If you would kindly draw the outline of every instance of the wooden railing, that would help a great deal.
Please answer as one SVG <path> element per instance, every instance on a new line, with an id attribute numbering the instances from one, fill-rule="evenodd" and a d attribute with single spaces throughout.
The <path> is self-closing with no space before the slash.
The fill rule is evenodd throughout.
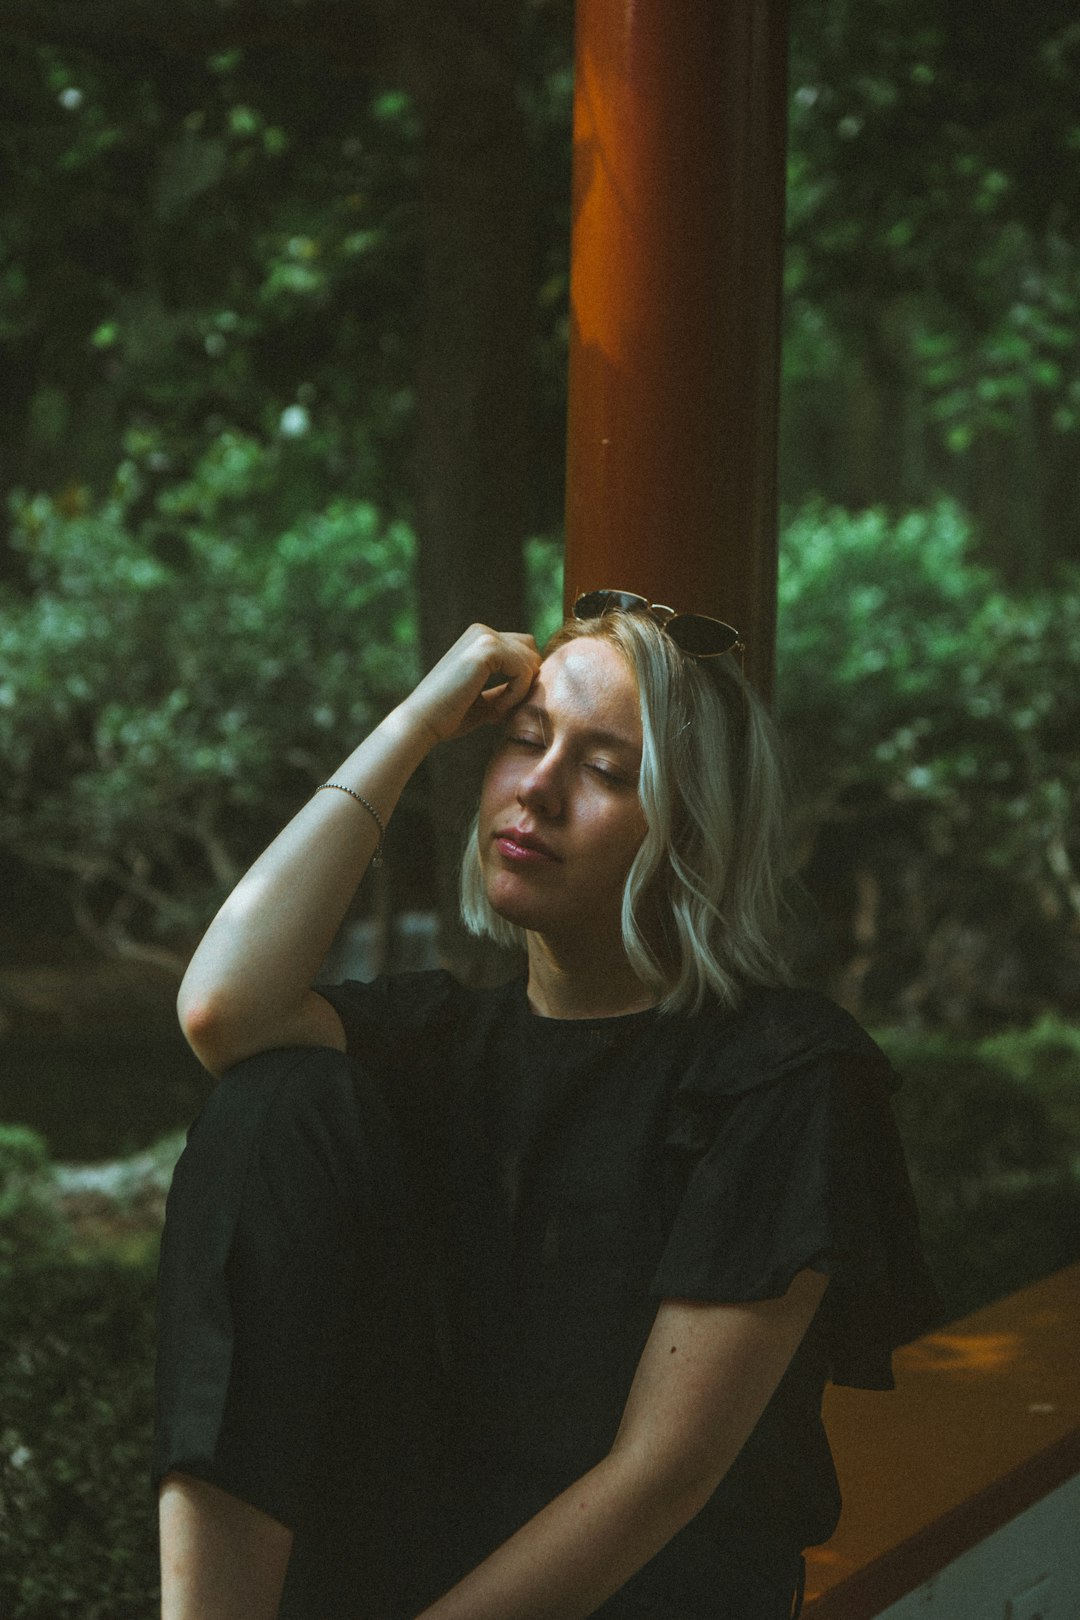
<path id="1" fill-rule="evenodd" d="M 868 1620 L 886 1614 L 948 1620 L 1071 1620 L 1080 1615 L 1080 1264 L 1057 1273 L 905 1347 L 896 1356 L 897 1391 L 889 1394 L 830 1388 L 826 1401 L 826 1419 L 846 1505 L 835 1537 L 808 1555 L 806 1620 Z M 1042 1522 L 1057 1514 L 1049 1539 L 1040 1530 L 1038 1551 L 1023 1555 L 1024 1534 L 1006 1533 L 1041 1504 Z"/>

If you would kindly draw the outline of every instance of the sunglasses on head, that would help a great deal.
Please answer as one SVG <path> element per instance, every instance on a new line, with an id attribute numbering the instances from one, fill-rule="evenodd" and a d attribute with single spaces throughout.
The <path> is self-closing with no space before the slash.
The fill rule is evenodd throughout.
<path id="1" fill-rule="evenodd" d="M 603 589 L 585 593 L 577 598 L 571 611 L 576 619 L 599 618 L 610 612 L 648 613 L 683 652 L 694 658 L 708 658 L 719 657 L 731 652 L 741 655 L 745 648 L 737 630 L 723 621 L 697 613 L 680 613 L 668 606 L 651 602 L 639 594 L 618 590 Z"/>

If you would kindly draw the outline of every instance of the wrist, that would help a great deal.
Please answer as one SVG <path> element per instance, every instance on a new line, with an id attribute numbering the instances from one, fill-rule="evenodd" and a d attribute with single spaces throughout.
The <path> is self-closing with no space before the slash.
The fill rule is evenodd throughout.
<path id="1" fill-rule="evenodd" d="M 417 765 L 444 739 L 429 716 L 414 702 L 414 694 L 406 698 L 385 717 L 378 728 L 395 746 L 403 748 L 411 754 L 413 766 Z"/>

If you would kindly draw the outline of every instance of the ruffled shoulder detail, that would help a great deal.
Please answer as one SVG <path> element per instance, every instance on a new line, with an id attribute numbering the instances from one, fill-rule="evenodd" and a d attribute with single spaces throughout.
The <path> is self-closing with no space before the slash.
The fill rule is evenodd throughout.
<path id="1" fill-rule="evenodd" d="M 675 1212 L 668 1243 L 651 1285 L 654 1296 L 743 1302 L 781 1296 L 799 1270 L 810 1266 L 830 1275 L 821 1318 L 834 1381 L 866 1388 L 892 1388 L 891 1352 L 938 1321 L 941 1307 L 924 1261 L 915 1206 L 889 1099 L 898 1079 L 877 1045 L 840 1009 L 813 993 L 766 991 L 751 995 L 741 1013 L 718 1029 L 719 1038 L 688 1067 L 673 1096 L 667 1136 L 668 1167 L 675 1193 Z"/>
<path id="2" fill-rule="evenodd" d="M 832 1055 L 862 1058 L 870 1068 L 877 1069 L 888 1092 L 900 1083 L 880 1048 L 850 1014 L 821 994 L 808 990 L 751 988 L 736 1014 L 702 1014 L 696 1055 L 687 1066 L 678 1094 L 684 1099 L 696 1095 L 713 1098 L 738 1095 L 800 1069 L 808 1060 Z M 711 1026 L 706 1033 L 705 1022 L 711 1019 Z"/>

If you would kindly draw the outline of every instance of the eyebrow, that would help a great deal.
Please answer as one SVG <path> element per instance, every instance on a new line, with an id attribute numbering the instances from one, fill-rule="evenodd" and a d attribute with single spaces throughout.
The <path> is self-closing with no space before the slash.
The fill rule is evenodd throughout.
<path id="1" fill-rule="evenodd" d="M 597 727 L 588 727 L 585 734 L 590 742 L 621 749 L 636 760 L 640 760 L 641 750 L 636 744 L 621 734 Z M 525 701 L 516 708 L 515 713 L 535 719 L 540 726 L 546 740 L 545 722 L 551 720 L 548 711 L 534 701 Z"/>

